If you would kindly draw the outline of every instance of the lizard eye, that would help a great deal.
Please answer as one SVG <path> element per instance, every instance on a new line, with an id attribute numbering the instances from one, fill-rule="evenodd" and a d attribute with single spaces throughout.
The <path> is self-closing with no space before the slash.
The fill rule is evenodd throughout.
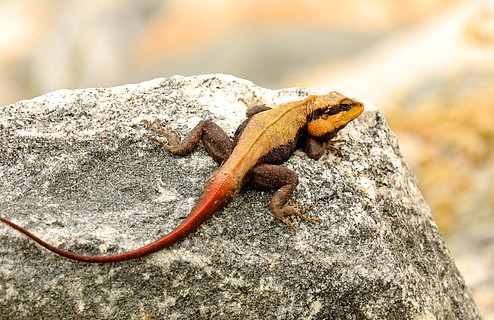
<path id="1" fill-rule="evenodd" d="M 341 101 L 339 105 L 342 110 L 346 111 L 350 110 L 353 104 L 349 99 L 344 99 L 346 100 Z"/>
<path id="2" fill-rule="evenodd" d="M 326 113 L 321 116 L 321 117 L 323 120 L 327 120 L 329 117 L 330 116 Z"/>

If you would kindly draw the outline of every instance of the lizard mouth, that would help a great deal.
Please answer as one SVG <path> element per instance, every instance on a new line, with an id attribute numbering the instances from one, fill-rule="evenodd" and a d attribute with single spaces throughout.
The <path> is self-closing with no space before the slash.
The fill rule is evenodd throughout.
<path id="1" fill-rule="evenodd" d="M 343 124 L 345 124 L 353 120 L 363 113 L 364 109 L 364 105 L 360 102 L 354 100 L 352 105 L 350 109 L 347 111 L 342 111 L 338 114 L 336 116 L 334 120 L 335 126 L 335 127 L 339 127 Z"/>

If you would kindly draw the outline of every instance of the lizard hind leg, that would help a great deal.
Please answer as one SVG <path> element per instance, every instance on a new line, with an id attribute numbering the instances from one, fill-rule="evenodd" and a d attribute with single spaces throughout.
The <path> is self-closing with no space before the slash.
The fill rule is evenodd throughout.
<path id="1" fill-rule="evenodd" d="M 148 139 L 156 142 L 174 154 L 179 155 L 187 155 L 195 148 L 200 141 L 202 141 L 206 149 L 217 163 L 221 163 L 227 159 L 233 150 L 234 146 L 233 143 L 224 130 L 223 130 L 216 124 L 209 120 L 201 120 L 180 142 L 178 135 L 172 132 L 171 128 L 164 128 L 159 119 L 156 119 L 157 126 L 154 125 L 146 120 L 142 120 L 141 122 L 149 126 L 155 132 L 164 136 L 168 142 L 167 144 L 153 137 Z"/>
<path id="2" fill-rule="evenodd" d="M 273 108 L 268 107 L 257 98 L 254 91 L 253 91 L 250 99 L 249 99 L 240 98 L 237 100 L 245 104 L 247 108 L 246 112 L 246 116 L 249 117 L 260 112 L 262 112 Z"/>
<path id="3" fill-rule="evenodd" d="M 298 183 L 298 178 L 295 172 L 287 168 L 281 166 L 269 164 L 258 164 L 249 171 L 250 178 L 250 182 L 254 187 L 274 189 L 272 188 L 278 188 L 278 189 L 273 196 L 270 205 L 270 210 L 272 214 L 290 227 L 296 235 L 296 230 L 292 223 L 289 222 L 286 217 L 293 215 L 297 216 L 305 220 L 321 224 L 321 220 L 310 218 L 304 215 L 305 212 L 312 209 L 312 205 L 304 209 L 299 209 L 298 207 L 299 201 L 293 207 L 289 204 L 291 196 Z"/>

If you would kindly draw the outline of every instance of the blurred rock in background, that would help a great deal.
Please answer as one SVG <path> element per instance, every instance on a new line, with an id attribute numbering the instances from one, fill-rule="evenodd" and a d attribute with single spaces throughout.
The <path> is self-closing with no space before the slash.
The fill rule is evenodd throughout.
<path id="1" fill-rule="evenodd" d="M 486 319 L 494 319 L 494 179 L 494 1 L 413 0 L 403 1 L 372 0 L 368 1 L 245 1 L 168 1 L 150 0 L 143 2 L 127 0 L 99 1 L 19 0 L 0 2 L 0 104 L 4 105 L 58 89 L 112 86 L 179 74 L 226 73 L 245 78 L 265 87 L 313 86 L 341 91 L 375 104 L 383 110 L 390 125 L 398 135 L 403 153 L 418 177 L 422 191 L 449 246 L 473 293 L 479 308 Z"/>

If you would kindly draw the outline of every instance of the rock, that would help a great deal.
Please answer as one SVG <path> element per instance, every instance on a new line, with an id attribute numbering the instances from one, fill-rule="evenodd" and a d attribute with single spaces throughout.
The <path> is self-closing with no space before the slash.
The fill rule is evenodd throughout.
<path id="1" fill-rule="evenodd" d="M 308 215 L 323 220 L 321 226 L 299 219 L 291 219 L 298 231 L 295 237 L 288 227 L 270 215 L 267 206 L 274 191 L 245 188 L 234 202 L 205 222 L 198 230 L 176 245 L 143 259 L 104 265 L 75 262 L 53 254 L 6 225 L 0 225 L 0 319 L 109 319 L 198 319 L 480 319 L 470 292 L 451 258 L 417 186 L 415 178 L 401 156 L 396 139 L 378 110 L 366 103 L 366 111 L 339 134 L 349 142 L 341 146 L 343 157 L 329 152 L 317 162 L 298 150 L 285 165 L 298 173 L 300 182 L 292 199 L 304 206 L 315 205 Z M 268 106 L 299 99 L 322 90 L 292 88 L 275 91 L 257 87 L 250 82 L 224 74 L 151 80 L 144 83 L 105 89 L 63 90 L 1 108 L 0 117 L 0 169 L 1 216 L 17 223 L 53 245 L 75 252 L 90 255 L 119 253 L 135 249 L 157 239 L 174 228 L 188 213 L 201 193 L 204 182 L 217 166 L 200 145 L 190 156 L 174 156 L 148 139 L 154 133 L 139 121 L 158 117 L 182 136 L 202 118 L 213 119 L 231 135 L 244 117 L 245 106 L 236 99 L 249 97 L 253 89 Z"/>

